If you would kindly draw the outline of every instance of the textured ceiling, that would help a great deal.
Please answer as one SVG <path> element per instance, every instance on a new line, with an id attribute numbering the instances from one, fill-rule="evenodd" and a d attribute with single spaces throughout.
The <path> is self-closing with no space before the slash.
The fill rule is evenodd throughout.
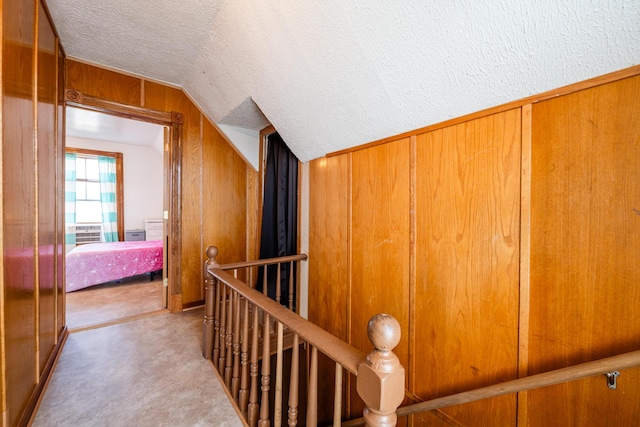
<path id="1" fill-rule="evenodd" d="M 569 84 L 640 63 L 640 2 L 636 0 L 536 0 L 518 3 L 511 0 L 474 1 L 384 0 L 341 1 L 337 0 L 286 2 L 275 0 L 185 0 L 178 2 L 143 0 L 46 0 L 68 56 L 181 86 L 215 123 L 256 130 L 271 122 L 300 159 L 306 161 L 330 152 L 365 143 Z"/>

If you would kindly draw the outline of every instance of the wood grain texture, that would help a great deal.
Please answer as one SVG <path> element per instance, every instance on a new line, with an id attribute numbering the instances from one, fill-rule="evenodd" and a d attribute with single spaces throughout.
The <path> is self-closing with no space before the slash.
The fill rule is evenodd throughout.
<path id="1" fill-rule="evenodd" d="M 55 127 L 56 113 L 56 68 L 57 64 L 55 35 L 42 7 L 37 9 L 39 14 L 38 25 L 37 80 L 38 84 L 37 99 L 37 139 L 38 233 L 39 339 L 39 367 L 42 372 L 56 344 L 56 306 L 55 289 L 56 285 L 55 270 L 56 216 L 56 170 L 61 159 L 56 157 L 56 131 Z"/>
<path id="2" fill-rule="evenodd" d="M 65 167 L 64 163 L 65 155 L 65 115 L 64 96 L 65 74 L 65 59 L 58 39 L 57 42 L 58 46 L 57 53 L 57 90 L 56 97 L 57 101 L 56 108 L 56 149 L 57 157 L 56 188 L 58 194 L 56 198 L 56 213 L 57 217 L 56 224 L 56 232 L 58 236 L 56 244 L 56 262 L 57 266 L 56 289 L 56 301 L 57 331 L 56 329 L 57 342 L 60 342 L 64 330 L 66 325 L 65 318 L 65 281 L 66 277 L 65 264 L 65 190 L 64 186 L 65 176 Z"/>
<path id="3" fill-rule="evenodd" d="M 368 353 L 372 348 L 366 332 L 369 319 L 377 313 L 386 313 L 395 317 L 400 324 L 402 332 L 401 341 L 394 351 L 404 367 L 408 366 L 409 342 L 409 294 L 410 234 L 410 142 L 408 138 L 387 144 L 352 153 L 351 186 L 351 282 L 349 339 L 352 345 Z M 350 412 L 353 417 L 362 413 L 363 403 L 355 390 L 355 381 L 350 383 Z M 405 381 L 410 377 L 407 373 Z M 398 421 L 403 425 L 403 420 Z"/>
<path id="4" fill-rule="evenodd" d="M 348 242 L 348 196 L 349 174 L 347 155 L 327 159 L 323 158 L 309 162 L 309 216 L 309 320 L 342 339 L 347 341 L 347 304 L 349 292 Z"/>
<path id="5" fill-rule="evenodd" d="M 185 115 L 185 122 L 183 128 L 182 151 L 182 163 L 181 167 L 182 179 L 181 197 L 182 211 L 182 220 L 181 224 L 182 240 L 181 281 L 182 286 L 183 304 L 204 300 L 204 280 L 202 266 L 204 260 L 202 236 L 203 219 L 202 180 L 203 169 L 202 158 L 202 116 L 195 108 Z"/>
<path id="6" fill-rule="evenodd" d="M 530 288 L 529 374 L 567 366 L 640 348 L 640 297 L 638 260 L 640 256 L 640 128 L 640 75 L 534 105 L 532 113 L 531 281 Z M 628 382 L 624 393 L 608 391 L 603 380 L 594 379 L 556 387 L 548 391 L 528 391 L 528 421 L 530 425 L 541 425 L 551 420 L 562 425 L 579 424 L 578 420 L 589 419 L 592 425 L 633 425 L 640 416 L 640 381 Z M 562 401 L 570 410 L 554 411 Z"/>
<path id="7" fill-rule="evenodd" d="M 348 340 L 347 316 L 350 287 L 348 258 L 349 200 L 349 178 L 348 155 L 328 159 L 322 158 L 310 162 L 309 167 L 309 315 L 309 320 L 343 340 Z M 333 401 L 335 370 L 335 363 L 321 353 L 318 362 L 319 375 L 318 390 L 318 420 L 326 426 L 331 423 L 333 414 Z M 345 391 L 342 402 L 348 402 Z M 346 403 L 342 412 L 346 413 Z"/>
<path id="8" fill-rule="evenodd" d="M 244 235 L 247 228 L 247 166 L 245 162 L 227 142 L 219 132 L 209 121 L 205 119 L 203 130 L 203 191 L 202 195 L 204 216 L 203 231 L 203 251 L 210 245 L 218 246 L 219 254 L 216 260 L 221 264 L 245 259 L 247 252 L 245 239 L 238 237 Z"/>
<path id="9" fill-rule="evenodd" d="M 182 293 L 182 305 L 188 305 L 201 301 L 204 297 L 202 265 L 204 261 L 204 253 L 202 247 L 203 206 L 202 195 L 202 145 L 201 114 L 194 104 L 179 90 L 150 82 L 145 82 L 144 87 L 145 98 L 144 105 L 148 108 L 164 111 L 174 111 L 181 112 L 184 118 L 182 136 L 182 164 L 181 171 L 182 177 L 181 200 L 182 211 L 181 230 L 182 257 L 178 264 L 180 269 L 179 275 Z"/>
<path id="10" fill-rule="evenodd" d="M 140 79 L 90 65 L 75 61 L 67 60 L 66 79 L 66 88 L 76 90 L 89 95 L 125 104 L 137 106 L 142 106 Z"/>
<path id="11" fill-rule="evenodd" d="M 258 228 L 260 207 L 262 202 L 260 197 L 261 189 L 259 186 L 260 180 L 260 172 L 255 170 L 251 167 L 246 167 L 247 179 L 247 231 L 246 244 L 247 248 L 246 259 L 250 260 L 259 258 L 259 239 Z"/>
<path id="12" fill-rule="evenodd" d="M 525 392 L 528 396 L 528 417 L 518 425 L 530 426 L 563 425 L 588 426 L 634 426 L 638 423 L 640 407 L 638 384 L 640 380 L 640 367 L 619 371 L 621 375 L 617 380 L 617 390 L 611 390 L 607 388 L 605 375 L 599 376 Z M 560 424 L 567 420 L 568 424 Z"/>
<path id="13" fill-rule="evenodd" d="M 407 366 L 408 354 L 408 342 L 409 296 L 409 156 L 409 140 L 406 139 L 354 153 L 352 163 L 352 255 L 351 278 L 352 282 L 351 299 L 351 344 L 365 352 L 369 352 L 373 348 L 366 334 L 369 318 L 378 313 L 386 313 L 395 317 L 400 324 L 403 334 L 399 345 L 394 350 L 403 365 Z"/>
<path id="14" fill-rule="evenodd" d="M 520 110 L 517 109 L 417 136 L 417 195 L 416 278 L 415 349 L 416 389 L 411 391 L 422 398 L 427 399 L 517 378 L 520 172 Z M 514 423 L 516 414 L 515 396 L 505 396 L 481 403 L 448 408 L 443 411 L 463 424 L 509 425 Z"/>
<path id="15" fill-rule="evenodd" d="M 5 355 L 6 406 L 4 415 L 9 425 L 16 424 L 35 386 L 37 359 L 35 313 L 35 268 L 34 247 L 35 239 L 34 120 L 34 48 L 35 2 L 4 2 L 2 8 L 2 164 L 3 232 L 2 238 L 3 255 L 4 328 L 3 332 Z"/>

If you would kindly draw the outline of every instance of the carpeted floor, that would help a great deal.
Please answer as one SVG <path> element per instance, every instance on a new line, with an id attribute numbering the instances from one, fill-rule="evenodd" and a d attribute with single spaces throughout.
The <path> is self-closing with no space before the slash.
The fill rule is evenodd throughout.
<path id="1" fill-rule="evenodd" d="M 34 427 L 53 426 L 242 426 L 243 424 L 222 388 L 212 366 L 201 356 L 201 343 L 203 312 L 202 308 L 178 314 L 165 313 L 103 327 L 72 332 L 68 338 L 33 422 Z"/>

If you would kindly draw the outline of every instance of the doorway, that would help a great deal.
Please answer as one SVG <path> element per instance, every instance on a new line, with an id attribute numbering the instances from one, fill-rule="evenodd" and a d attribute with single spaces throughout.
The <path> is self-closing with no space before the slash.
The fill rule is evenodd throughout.
<path id="1" fill-rule="evenodd" d="M 117 116 L 106 112 L 68 106 L 66 110 L 66 138 L 67 164 L 65 232 L 66 239 L 66 305 L 67 325 L 71 331 L 167 310 L 167 232 L 165 221 L 168 208 L 166 169 L 168 162 L 166 157 L 169 133 L 166 125 Z M 111 196 L 104 196 L 103 181 L 106 175 L 101 162 L 112 157 L 119 160 L 119 167 L 114 167 L 114 181 L 118 182 Z M 114 204 L 113 212 L 105 212 L 105 198 Z"/>

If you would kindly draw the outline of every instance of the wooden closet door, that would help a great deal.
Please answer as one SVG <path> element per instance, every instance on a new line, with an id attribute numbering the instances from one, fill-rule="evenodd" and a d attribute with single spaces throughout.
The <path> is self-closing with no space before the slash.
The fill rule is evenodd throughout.
<path id="1" fill-rule="evenodd" d="M 36 340 L 37 330 L 36 320 L 35 257 L 34 249 L 36 212 L 35 182 L 34 121 L 34 48 L 35 2 L 10 2 L 2 4 L 2 60 L 2 84 L 0 88 L 2 92 L 2 149 L 1 159 L 2 187 L 2 215 L 1 234 L 3 275 L 0 290 L 4 297 L 0 304 L 0 310 L 4 310 L 4 328 L 0 334 L 0 339 L 4 340 L 2 371 L 0 377 L 5 386 L 0 387 L 2 406 L 2 419 L 9 425 L 16 426 L 39 378 Z"/>
<path id="2" fill-rule="evenodd" d="M 528 375 L 640 349 L 640 134 L 640 77 L 632 77 L 533 105 L 532 118 L 532 160 L 530 321 L 528 339 Z M 607 388 L 604 376 L 530 392 L 522 396 L 520 424 L 533 426 L 564 425 L 616 426 L 637 425 L 640 414 L 640 368 L 621 372 L 618 390 L 612 391 Z"/>
<path id="3" fill-rule="evenodd" d="M 56 288 L 57 284 L 55 275 L 56 237 L 56 171 L 61 158 L 56 156 L 56 121 L 56 71 L 57 63 L 55 34 L 43 8 L 38 7 L 38 103 L 37 128 L 38 216 L 38 264 L 39 286 L 39 344 L 40 370 L 43 370 L 56 344 Z M 64 213 L 61 206 L 57 215 Z"/>
<path id="4" fill-rule="evenodd" d="M 521 119 L 520 108 L 419 135 L 417 139 L 416 176 L 416 286 L 414 326 L 416 338 L 411 342 L 415 369 L 412 385 L 414 394 L 426 400 L 514 379 L 517 374 L 519 273 Z M 450 407 L 434 413 L 415 416 L 415 425 L 437 425 L 435 415 L 447 422 L 459 422 L 465 425 L 510 426 L 516 422 L 516 396 L 509 395 L 474 403 Z"/>

